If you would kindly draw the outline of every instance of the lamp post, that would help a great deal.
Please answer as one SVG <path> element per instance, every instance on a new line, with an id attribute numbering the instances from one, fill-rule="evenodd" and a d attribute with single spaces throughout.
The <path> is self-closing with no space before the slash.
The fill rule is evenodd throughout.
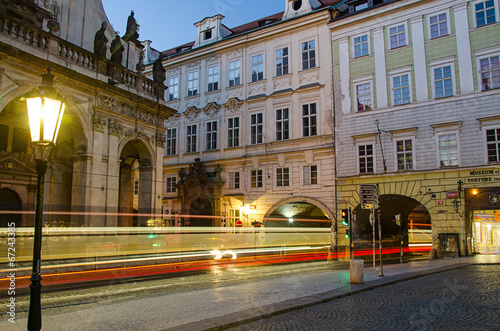
<path id="1" fill-rule="evenodd" d="M 42 74 L 42 83 L 38 88 L 32 91 L 25 97 L 27 106 L 31 140 L 31 144 L 33 148 L 36 163 L 37 177 L 37 191 L 35 213 L 34 236 L 33 257 L 32 272 L 30 290 L 30 304 L 28 320 L 28 331 L 37 331 L 41 329 L 41 260 L 42 238 L 44 179 L 50 155 L 50 149 L 54 146 L 58 133 L 65 108 L 65 104 L 62 99 L 53 86 L 53 77 L 48 66 L 46 74 Z"/>

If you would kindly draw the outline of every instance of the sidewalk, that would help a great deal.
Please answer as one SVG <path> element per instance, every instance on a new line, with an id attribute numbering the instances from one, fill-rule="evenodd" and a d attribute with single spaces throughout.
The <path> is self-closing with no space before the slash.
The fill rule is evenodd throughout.
<path id="1" fill-rule="evenodd" d="M 377 268 L 365 267 L 365 284 L 351 285 L 349 281 L 349 271 L 341 270 L 322 271 L 300 275 L 288 275 L 223 287 L 175 293 L 163 292 L 145 297 L 139 297 L 135 299 L 102 301 L 86 305 L 43 310 L 43 330 L 156 330 L 215 330 L 243 324 L 265 317 L 328 301 L 332 299 L 390 284 L 468 265 L 485 263 L 500 264 L 500 255 L 479 255 L 481 256 L 416 262 L 384 266 L 384 277 L 378 277 L 380 272 Z M 9 323 L 5 314 L 0 321 L 0 330 L 25 330 L 27 313 L 17 313 L 16 324 Z"/>

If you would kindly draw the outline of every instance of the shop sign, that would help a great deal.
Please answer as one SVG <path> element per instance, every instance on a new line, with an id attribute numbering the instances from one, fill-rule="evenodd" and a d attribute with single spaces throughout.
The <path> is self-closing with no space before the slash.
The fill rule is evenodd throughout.
<path id="1" fill-rule="evenodd" d="M 456 191 L 452 192 L 447 192 L 446 195 L 447 198 L 458 198 L 458 192 Z"/>
<path id="2" fill-rule="evenodd" d="M 465 183 L 468 184 L 485 183 L 496 182 L 500 182 L 500 169 L 491 169 L 487 170 L 478 170 L 470 171 L 470 176 L 465 178 Z"/>

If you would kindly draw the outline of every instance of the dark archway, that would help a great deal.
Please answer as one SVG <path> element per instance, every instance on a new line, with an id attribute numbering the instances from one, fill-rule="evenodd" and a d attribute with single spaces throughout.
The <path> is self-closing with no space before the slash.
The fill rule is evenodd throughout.
<path id="1" fill-rule="evenodd" d="M 399 247 L 399 234 L 400 228 L 394 221 L 393 215 L 400 214 L 403 246 L 407 247 L 410 242 L 432 242 L 431 227 L 431 220 L 430 215 L 426 208 L 418 201 L 409 197 L 398 195 L 383 195 L 379 197 L 380 215 L 382 222 L 382 239 L 384 242 L 384 247 Z M 353 222 L 353 242 L 355 242 L 355 248 L 368 248 L 372 247 L 373 237 L 373 228 L 370 222 L 370 215 L 371 211 L 367 209 L 362 209 L 359 204 L 354 210 L 356 221 Z M 375 232 L 375 237 L 378 241 L 378 227 Z"/>
<path id="2" fill-rule="evenodd" d="M 308 201 L 297 198 L 297 201 L 291 201 L 280 205 L 273 209 L 263 220 L 263 226 L 268 227 L 308 227 L 331 228 L 331 222 L 326 212 L 319 206 Z"/>
<path id="3" fill-rule="evenodd" d="M 10 189 L 6 188 L 0 188 L 0 211 L 22 211 L 22 201 L 18 194 L 14 191 Z M 14 227 L 20 227 L 22 219 L 22 214 L 6 214 L 0 213 L 0 228 L 5 227 L 9 227 L 9 223 L 12 228 L 12 223 L 15 223 Z"/>
<path id="4" fill-rule="evenodd" d="M 213 218 L 207 216 L 213 215 L 213 210 L 211 202 L 207 198 L 198 197 L 192 200 L 189 207 L 189 215 L 194 217 L 190 217 L 188 220 L 190 226 L 212 226 L 213 222 Z M 206 216 L 204 217 L 195 217 L 197 216 Z"/>

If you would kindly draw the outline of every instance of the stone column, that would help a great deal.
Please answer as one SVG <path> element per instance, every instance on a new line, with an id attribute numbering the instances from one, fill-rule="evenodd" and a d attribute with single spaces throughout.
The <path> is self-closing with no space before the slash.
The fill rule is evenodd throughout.
<path id="1" fill-rule="evenodd" d="M 119 182 L 119 213 L 123 213 L 123 215 L 120 215 L 118 221 L 118 226 L 123 227 L 128 227 L 132 226 L 133 220 L 133 170 L 123 165 L 120 167 Z"/>
<path id="2" fill-rule="evenodd" d="M 154 174 L 155 170 L 153 166 L 151 166 L 151 161 L 147 159 L 144 159 L 140 161 L 141 164 L 139 168 L 139 214 L 150 214 L 154 213 L 153 206 L 153 193 L 154 181 L 155 177 Z M 147 226 L 147 220 L 151 218 L 150 216 L 140 216 L 138 226 Z"/>
<path id="3" fill-rule="evenodd" d="M 114 119 L 110 119 L 108 127 L 109 134 L 108 139 L 108 159 L 107 170 L 106 185 L 107 189 L 106 194 L 106 212 L 108 213 L 106 216 L 105 226 L 109 227 L 118 226 L 118 217 L 116 214 L 119 210 L 119 205 L 120 173 L 119 144 L 120 136 L 123 131 L 122 126 Z"/>
<path id="4" fill-rule="evenodd" d="M 78 214 L 71 216 L 70 223 L 72 227 L 79 227 L 89 222 L 89 215 L 85 213 L 89 212 L 90 183 L 90 176 L 87 176 L 87 171 L 91 166 L 92 158 L 90 155 L 78 154 L 73 155 L 73 176 L 72 183 L 73 181 L 71 199 L 72 212 L 77 212 Z M 86 214 L 79 214 L 84 213 Z"/>

